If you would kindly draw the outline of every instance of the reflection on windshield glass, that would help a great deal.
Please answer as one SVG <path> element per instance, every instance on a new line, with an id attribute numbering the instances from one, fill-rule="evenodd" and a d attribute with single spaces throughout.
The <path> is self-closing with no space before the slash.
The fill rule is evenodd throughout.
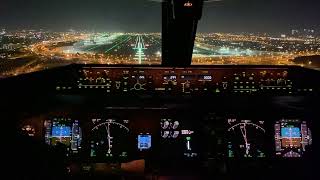
<path id="1" fill-rule="evenodd" d="M 28 3 L 20 0 L 4 0 L 3 5 L 0 9 L 0 19 L 2 23 L 0 27 L 0 78 L 38 71 L 74 63 L 89 64 L 135 64 L 150 65 L 161 64 L 161 0 L 134 0 L 105 1 L 99 0 L 87 1 L 81 0 L 55 1 L 29 0 Z M 299 65 L 314 68 L 320 68 L 320 43 L 319 14 L 315 13 L 320 2 L 305 0 L 271 0 L 261 5 L 261 1 L 244 0 L 240 1 L 235 0 L 213 1 L 205 3 L 203 16 L 199 26 L 193 54 L 193 65 L 228 65 L 233 64 L 268 65 Z M 299 11 L 288 10 L 299 7 Z M 287 11 L 282 10 L 287 7 Z"/>

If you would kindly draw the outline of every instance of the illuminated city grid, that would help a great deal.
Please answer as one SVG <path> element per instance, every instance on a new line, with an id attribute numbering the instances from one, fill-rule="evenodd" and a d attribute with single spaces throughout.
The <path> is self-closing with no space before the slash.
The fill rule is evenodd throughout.
<path id="1" fill-rule="evenodd" d="M 98 33 L 70 31 L 66 32 L 53 32 L 29 30 L 10 32 L 2 30 L 0 34 L 0 77 L 5 77 L 47 69 L 59 66 L 63 66 L 74 63 L 89 64 L 133 64 L 152 65 L 161 63 L 161 33 Z M 240 34 L 220 33 L 209 33 L 203 34 L 199 33 L 196 39 L 193 58 L 193 64 L 198 65 L 222 65 L 226 64 L 231 65 L 239 64 L 258 65 L 294 65 L 293 59 L 300 56 L 320 55 L 320 38 L 315 36 L 294 36 L 293 34 L 287 35 L 273 36 L 266 34 L 258 34 L 258 35 L 247 33 Z M 305 64 L 297 64 L 303 66 L 312 66 L 312 62 Z"/>

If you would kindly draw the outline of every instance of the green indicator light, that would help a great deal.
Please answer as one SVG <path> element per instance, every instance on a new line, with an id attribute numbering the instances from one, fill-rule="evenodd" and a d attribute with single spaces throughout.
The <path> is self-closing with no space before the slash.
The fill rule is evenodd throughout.
<path id="1" fill-rule="evenodd" d="M 191 140 L 191 137 L 186 137 L 186 140 L 189 141 Z"/>

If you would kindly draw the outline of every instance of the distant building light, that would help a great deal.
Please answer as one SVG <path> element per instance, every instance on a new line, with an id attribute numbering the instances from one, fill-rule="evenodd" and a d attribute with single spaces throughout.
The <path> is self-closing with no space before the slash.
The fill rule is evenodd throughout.
<path id="1" fill-rule="evenodd" d="M 192 3 L 188 1 L 188 3 L 187 1 L 184 5 L 184 7 L 192 7 L 194 5 Z"/>

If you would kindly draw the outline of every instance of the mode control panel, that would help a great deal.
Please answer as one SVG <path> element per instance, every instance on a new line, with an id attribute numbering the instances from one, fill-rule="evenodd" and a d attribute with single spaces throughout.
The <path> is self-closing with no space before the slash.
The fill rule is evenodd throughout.
<path id="1" fill-rule="evenodd" d="M 57 86 L 56 90 L 66 90 L 75 89 L 82 92 L 99 92 L 113 95 L 122 94 L 139 94 L 152 95 L 156 94 L 165 95 L 206 95 L 229 94 L 261 94 L 286 95 L 297 94 L 301 92 L 308 93 L 312 93 L 318 90 L 317 87 L 307 86 L 303 86 L 302 80 L 288 67 L 278 67 L 280 66 L 265 68 L 259 67 L 241 68 L 207 67 L 174 68 L 154 67 L 103 67 L 85 66 L 77 70 L 77 78 L 74 87 L 63 87 Z"/>

